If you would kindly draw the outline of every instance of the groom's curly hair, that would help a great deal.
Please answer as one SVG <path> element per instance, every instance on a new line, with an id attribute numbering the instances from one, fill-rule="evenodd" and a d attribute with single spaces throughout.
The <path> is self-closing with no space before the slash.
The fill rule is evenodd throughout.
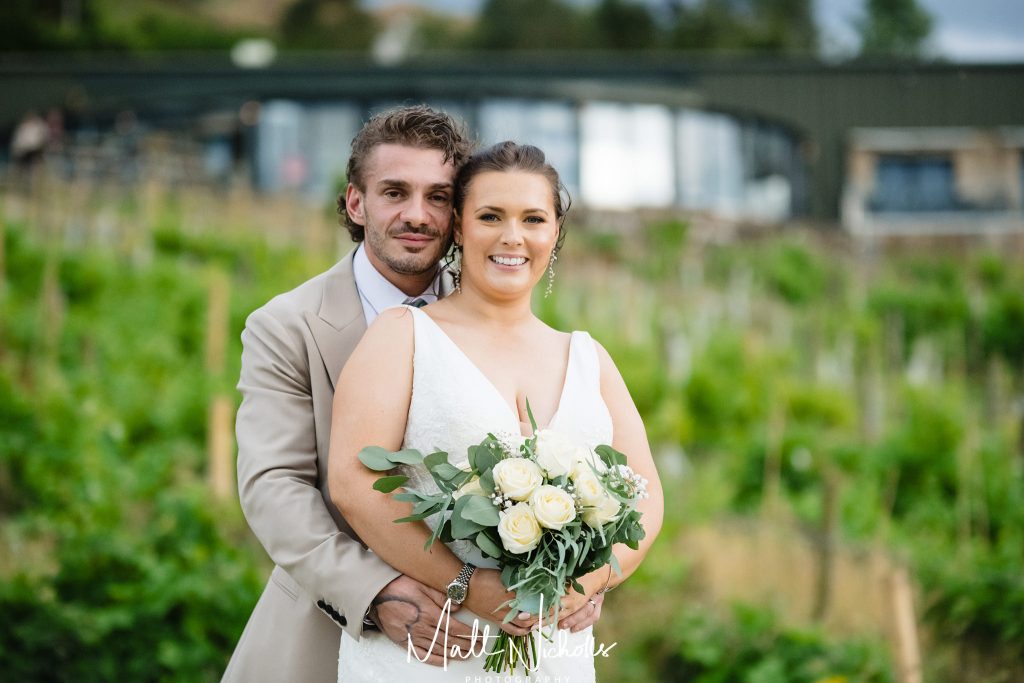
<path id="1" fill-rule="evenodd" d="M 445 162 L 451 162 L 457 168 L 461 166 L 473 151 L 473 144 L 468 135 L 463 124 L 445 112 L 423 105 L 414 105 L 390 109 L 379 113 L 370 118 L 351 142 L 351 153 L 347 166 L 347 181 L 362 192 L 366 190 L 364 173 L 366 162 L 375 147 L 384 144 L 396 144 L 415 148 L 441 151 Z M 347 213 L 344 190 L 337 199 L 337 209 L 354 242 L 361 242 L 365 236 L 364 226 L 354 223 Z"/>

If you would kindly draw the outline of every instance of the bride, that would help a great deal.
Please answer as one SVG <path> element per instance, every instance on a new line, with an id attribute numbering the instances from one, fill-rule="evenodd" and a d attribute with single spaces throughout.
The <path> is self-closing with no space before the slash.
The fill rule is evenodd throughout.
<path id="1" fill-rule="evenodd" d="M 567 615 L 626 578 L 636 569 L 660 530 L 663 509 L 662 492 L 642 421 L 621 376 L 607 352 L 585 332 L 563 333 L 544 324 L 531 310 L 531 294 L 540 281 L 552 277 L 565 211 L 558 175 L 538 148 L 506 141 L 472 156 L 456 175 L 453 201 L 455 250 L 462 257 L 456 293 L 424 308 L 402 307 L 385 310 L 367 332 L 343 370 L 336 387 L 329 466 L 331 498 L 368 547 L 396 569 L 456 598 L 466 585 L 464 610 L 453 604 L 452 618 L 486 627 L 494 636 L 507 611 L 500 603 L 513 596 L 502 587 L 496 565 L 463 540 L 423 550 L 432 530 L 425 523 L 392 523 L 410 513 L 410 505 L 371 489 L 379 474 L 364 467 L 356 457 L 362 446 L 377 445 L 387 449 L 414 448 L 424 453 L 444 450 L 455 465 L 467 460 L 467 448 L 490 432 L 529 435 L 526 399 L 540 429 L 550 427 L 592 447 L 605 442 L 627 455 L 629 465 L 648 480 L 649 498 L 639 503 L 646 535 L 636 550 L 617 544 L 614 551 L 623 575 L 614 574 L 609 565 L 581 578 L 585 594 L 570 590 L 561 602 Z M 382 633 L 369 632 L 357 641 L 343 634 L 339 663 L 339 681 L 467 681 L 485 675 L 482 655 L 490 645 L 477 645 L 470 656 L 448 656 L 441 667 L 421 662 Z M 580 629 L 568 619 L 557 625 L 570 628 L 553 635 L 544 621 L 549 640 L 538 640 L 541 654 L 536 672 L 498 680 L 584 682 L 594 681 L 594 641 L 589 628 Z M 402 466 L 412 489 L 433 490 L 433 481 L 424 467 Z M 499 628 L 521 635 L 536 624 L 536 617 L 523 613 Z"/>

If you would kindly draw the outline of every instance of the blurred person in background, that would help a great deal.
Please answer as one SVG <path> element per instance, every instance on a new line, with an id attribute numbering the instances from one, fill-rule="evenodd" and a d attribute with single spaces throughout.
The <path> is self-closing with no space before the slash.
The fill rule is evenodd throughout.
<path id="1" fill-rule="evenodd" d="M 419 659 L 441 665 L 446 638 L 433 638 L 445 603 L 447 580 L 429 585 L 395 570 L 363 545 L 331 500 L 326 476 L 335 382 L 359 340 L 382 309 L 405 303 L 423 304 L 435 301 L 451 288 L 439 262 L 451 243 L 453 179 L 471 149 L 461 125 L 444 113 L 423 105 L 387 111 L 372 117 L 354 139 L 347 171 L 349 183 L 338 205 L 357 248 L 328 271 L 275 298 L 249 316 L 242 335 L 243 349 L 239 388 L 242 398 L 236 421 L 240 501 L 247 521 L 276 565 L 224 673 L 224 681 L 337 681 L 341 630 L 357 642 L 365 629 L 377 629 L 403 648 L 410 637 Z M 509 597 L 498 581 L 475 587 L 466 603 L 473 611 L 490 612 Z M 469 648 L 472 630 L 452 619 L 446 642 Z M 579 617 L 586 627 L 600 615 L 599 602 Z M 423 566 L 423 581 L 436 574 Z"/>
<path id="2" fill-rule="evenodd" d="M 50 137 L 50 132 L 46 121 L 36 111 L 29 111 L 21 119 L 15 129 L 10 145 L 10 153 L 16 169 L 19 173 L 29 176 L 42 162 Z"/>

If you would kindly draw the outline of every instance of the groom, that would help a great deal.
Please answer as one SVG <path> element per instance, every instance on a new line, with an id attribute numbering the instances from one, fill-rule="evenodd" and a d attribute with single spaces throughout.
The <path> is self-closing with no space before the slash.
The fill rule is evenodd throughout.
<path id="1" fill-rule="evenodd" d="M 357 248 L 331 269 L 267 303 L 249 316 L 242 336 L 243 350 L 239 389 L 243 398 L 237 417 L 239 495 L 246 519 L 276 565 L 224 673 L 223 681 L 336 681 L 341 629 L 358 639 L 364 628 L 377 628 L 404 649 L 408 633 L 421 660 L 442 664 L 444 637 L 433 638 L 446 598 L 443 586 L 428 586 L 398 572 L 364 548 L 330 500 L 326 478 L 334 382 L 363 333 L 382 309 L 403 303 L 428 304 L 446 292 L 439 263 L 449 244 L 452 226 L 451 199 L 455 172 L 472 150 L 460 124 L 444 113 L 422 105 L 388 111 L 374 116 L 354 138 L 347 171 L 349 183 L 339 206 Z M 498 605 L 505 595 L 502 586 L 483 585 L 473 576 L 466 604 Z M 452 618 L 448 631 L 448 643 L 469 647 L 471 628 Z M 585 627 L 598 619 L 601 602 L 585 606 L 573 620 Z"/>

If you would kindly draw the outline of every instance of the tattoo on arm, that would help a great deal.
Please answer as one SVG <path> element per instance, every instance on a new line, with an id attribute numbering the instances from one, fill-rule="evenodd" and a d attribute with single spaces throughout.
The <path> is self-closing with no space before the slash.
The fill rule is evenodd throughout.
<path id="1" fill-rule="evenodd" d="M 412 626 L 417 623 L 422 614 L 421 610 L 418 604 L 409 599 L 398 596 L 388 595 L 380 595 L 374 599 L 373 603 L 378 606 L 386 602 L 398 602 L 412 606 L 415 611 L 415 616 L 405 625 L 407 632 L 411 633 Z"/>

